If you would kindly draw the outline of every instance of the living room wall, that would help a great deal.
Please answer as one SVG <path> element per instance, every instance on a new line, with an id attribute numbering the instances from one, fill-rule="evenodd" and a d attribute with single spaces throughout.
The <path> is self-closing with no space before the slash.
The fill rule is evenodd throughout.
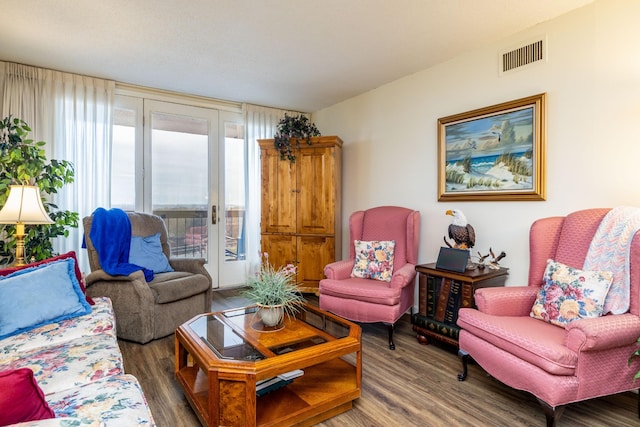
<path id="1" fill-rule="evenodd" d="M 511 270 L 507 285 L 526 285 L 528 274 L 528 234 L 531 223 L 538 218 L 565 214 L 583 208 L 625 205 L 640 206 L 640 130 L 640 57 L 637 53 L 640 30 L 636 20 L 640 15 L 640 2 L 633 0 L 599 0 L 587 6 L 480 49 L 471 51 L 433 67 L 403 78 L 313 114 L 313 120 L 325 135 L 339 135 L 343 140 L 343 249 L 348 245 L 348 217 L 352 211 L 380 205 L 400 205 L 419 210 L 423 216 L 419 261 L 423 263 L 435 261 L 451 218 L 445 215 L 445 210 L 456 207 L 462 210 L 476 230 L 476 249 L 486 254 L 491 246 L 495 252 L 506 251 L 507 257 L 500 263 Z M 546 201 L 511 201 L 442 203 L 437 201 L 437 122 L 439 118 L 537 94 L 547 92 L 546 177 Z M 547 37 L 547 61 L 500 76 L 498 70 L 499 52 L 531 43 L 537 37 Z"/>

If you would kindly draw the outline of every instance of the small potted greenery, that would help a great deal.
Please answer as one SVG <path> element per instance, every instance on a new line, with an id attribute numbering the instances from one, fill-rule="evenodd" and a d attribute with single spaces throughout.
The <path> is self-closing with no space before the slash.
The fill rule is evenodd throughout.
<path id="1" fill-rule="evenodd" d="M 274 327 L 280 324 L 285 314 L 288 316 L 293 316 L 300 311 L 304 298 L 299 292 L 295 283 L 296 271 L 296 267 L 292 265 L 288 265 L 284 267 L 276 268 L 268 262 L 268 253 L 262 255 L 263 260 L 259 271 L 254 275 L 247 278 L 247 289 L 242 292 L 242 295 L 255 303 L 259 308 L 258 313 L 264 325 L 268 327 Z"/>
<path id="2" fill-rule="evenodd" d="M 274 145 L 279 150 L 281 160 L 287 159 L 291 162 L 295 162 L 294 148 L 293 143 L 297 149 L 300 147 L 300 141 L 304 141 L 311 146 L 311 137 L 321 135 L 316 126 L 305 116 L 301 114 L 297 116 L 289 116 L 287 113 L 278 123 L 276 132 L 274 136 Z"/>
<path id="3" fill-rule="evenodd" d="M 633 352 L 632 355 L 629 357 L 628 362 L 628 366 L 632 366 L 631 365 L 635 358 L 636 358 L 640 357 L 640 348 Z M 638 371 L 634 376 L 634 380 L 636 380 L 640 378 L 640 371 Z M 638 338 L 637 343 L 640 347 L 640 338 Z"/>

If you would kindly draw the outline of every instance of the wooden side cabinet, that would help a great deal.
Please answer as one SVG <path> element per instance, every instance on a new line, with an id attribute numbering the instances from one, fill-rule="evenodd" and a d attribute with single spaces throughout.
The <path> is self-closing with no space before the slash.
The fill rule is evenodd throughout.
<path id="1" fill-rule="evenodd" d="M 475 307 L 474 293 L 477 288 L 488 287 L 504 286 L 508 272 L 508 268 L 492 269 L 487 268 L 470 270 L 460 273 L 437 269 L 434 263 L 415 266 L 419 280 L 419 311 L 412 316 L 411 321 L 419 343 L 428 344 L 430 338 L 448 343 L 457 346 L 460 328 L 456 324 L 459 309 L 465 307 Z"/>
<path id="2" fill-rule="evenodd" d="M 293 263 L 297 268 L 297 280 L 301 291 L 317 293 L 319 281 L 324 278 L 324 266 L 341 258 L 341 159 L 342 141 L 336 136 L 311 137 L 311 145 L 301 142 L 300 147 L 294 151 L 295 161 L 281 160 L 279 151 L 275 148 L 273 139 L 258 140 L 261 151 L 262 196 L 261 201 L 261 250 L 268 253 L 270 261 L 275 268 Z"/>

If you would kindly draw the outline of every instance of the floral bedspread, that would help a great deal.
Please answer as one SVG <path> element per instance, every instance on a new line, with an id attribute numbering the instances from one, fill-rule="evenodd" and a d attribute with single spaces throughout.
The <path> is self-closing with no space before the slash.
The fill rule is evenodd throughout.
<path id="1" fill-rule="evenodd" d="M 110 300 L 106 298 L 94 298 L 95 303 L 91 314 L 47 325 L 0 341 L 0 370 L 26 367 L 32 369 L 49 405 L 56 415 L 55 419 L 21 423 L 16 425 L 45 427 L 50 426 L 156 426 L 137 379 L 124 373 L 122 358 L 117 342 L 113 310 Z"/>

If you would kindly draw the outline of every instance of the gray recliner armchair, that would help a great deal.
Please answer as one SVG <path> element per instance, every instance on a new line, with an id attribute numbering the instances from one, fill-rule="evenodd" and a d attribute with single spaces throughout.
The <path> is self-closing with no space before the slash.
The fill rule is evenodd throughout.
<path id="1" fill-rule="evenodd" d="M 143 271 L 136 271 L 127 276 L 111 276 L 101 268 L 98 253 L 90 238 L 93 216 L 83 218 L 83 226 L 91 273 L 85 278 L 88 295 L 92 297 L 106 296 L 111 299 L 116 316 L 117 336 L 123 339 L 144 343 L 172 334 L 179 325 L 199 314 L 211 311 L 212 295 L 212 279 L 204 267 L 205 260 L 201 258 L 171 258 L 165 223 L 159 216 L 143 213 L 127 212 L 131 225 L 132 236 L 149 236 L 159 232 L 162 249 L 174 271 L 155 274 L 153 280 L 147 284 Z"/>

